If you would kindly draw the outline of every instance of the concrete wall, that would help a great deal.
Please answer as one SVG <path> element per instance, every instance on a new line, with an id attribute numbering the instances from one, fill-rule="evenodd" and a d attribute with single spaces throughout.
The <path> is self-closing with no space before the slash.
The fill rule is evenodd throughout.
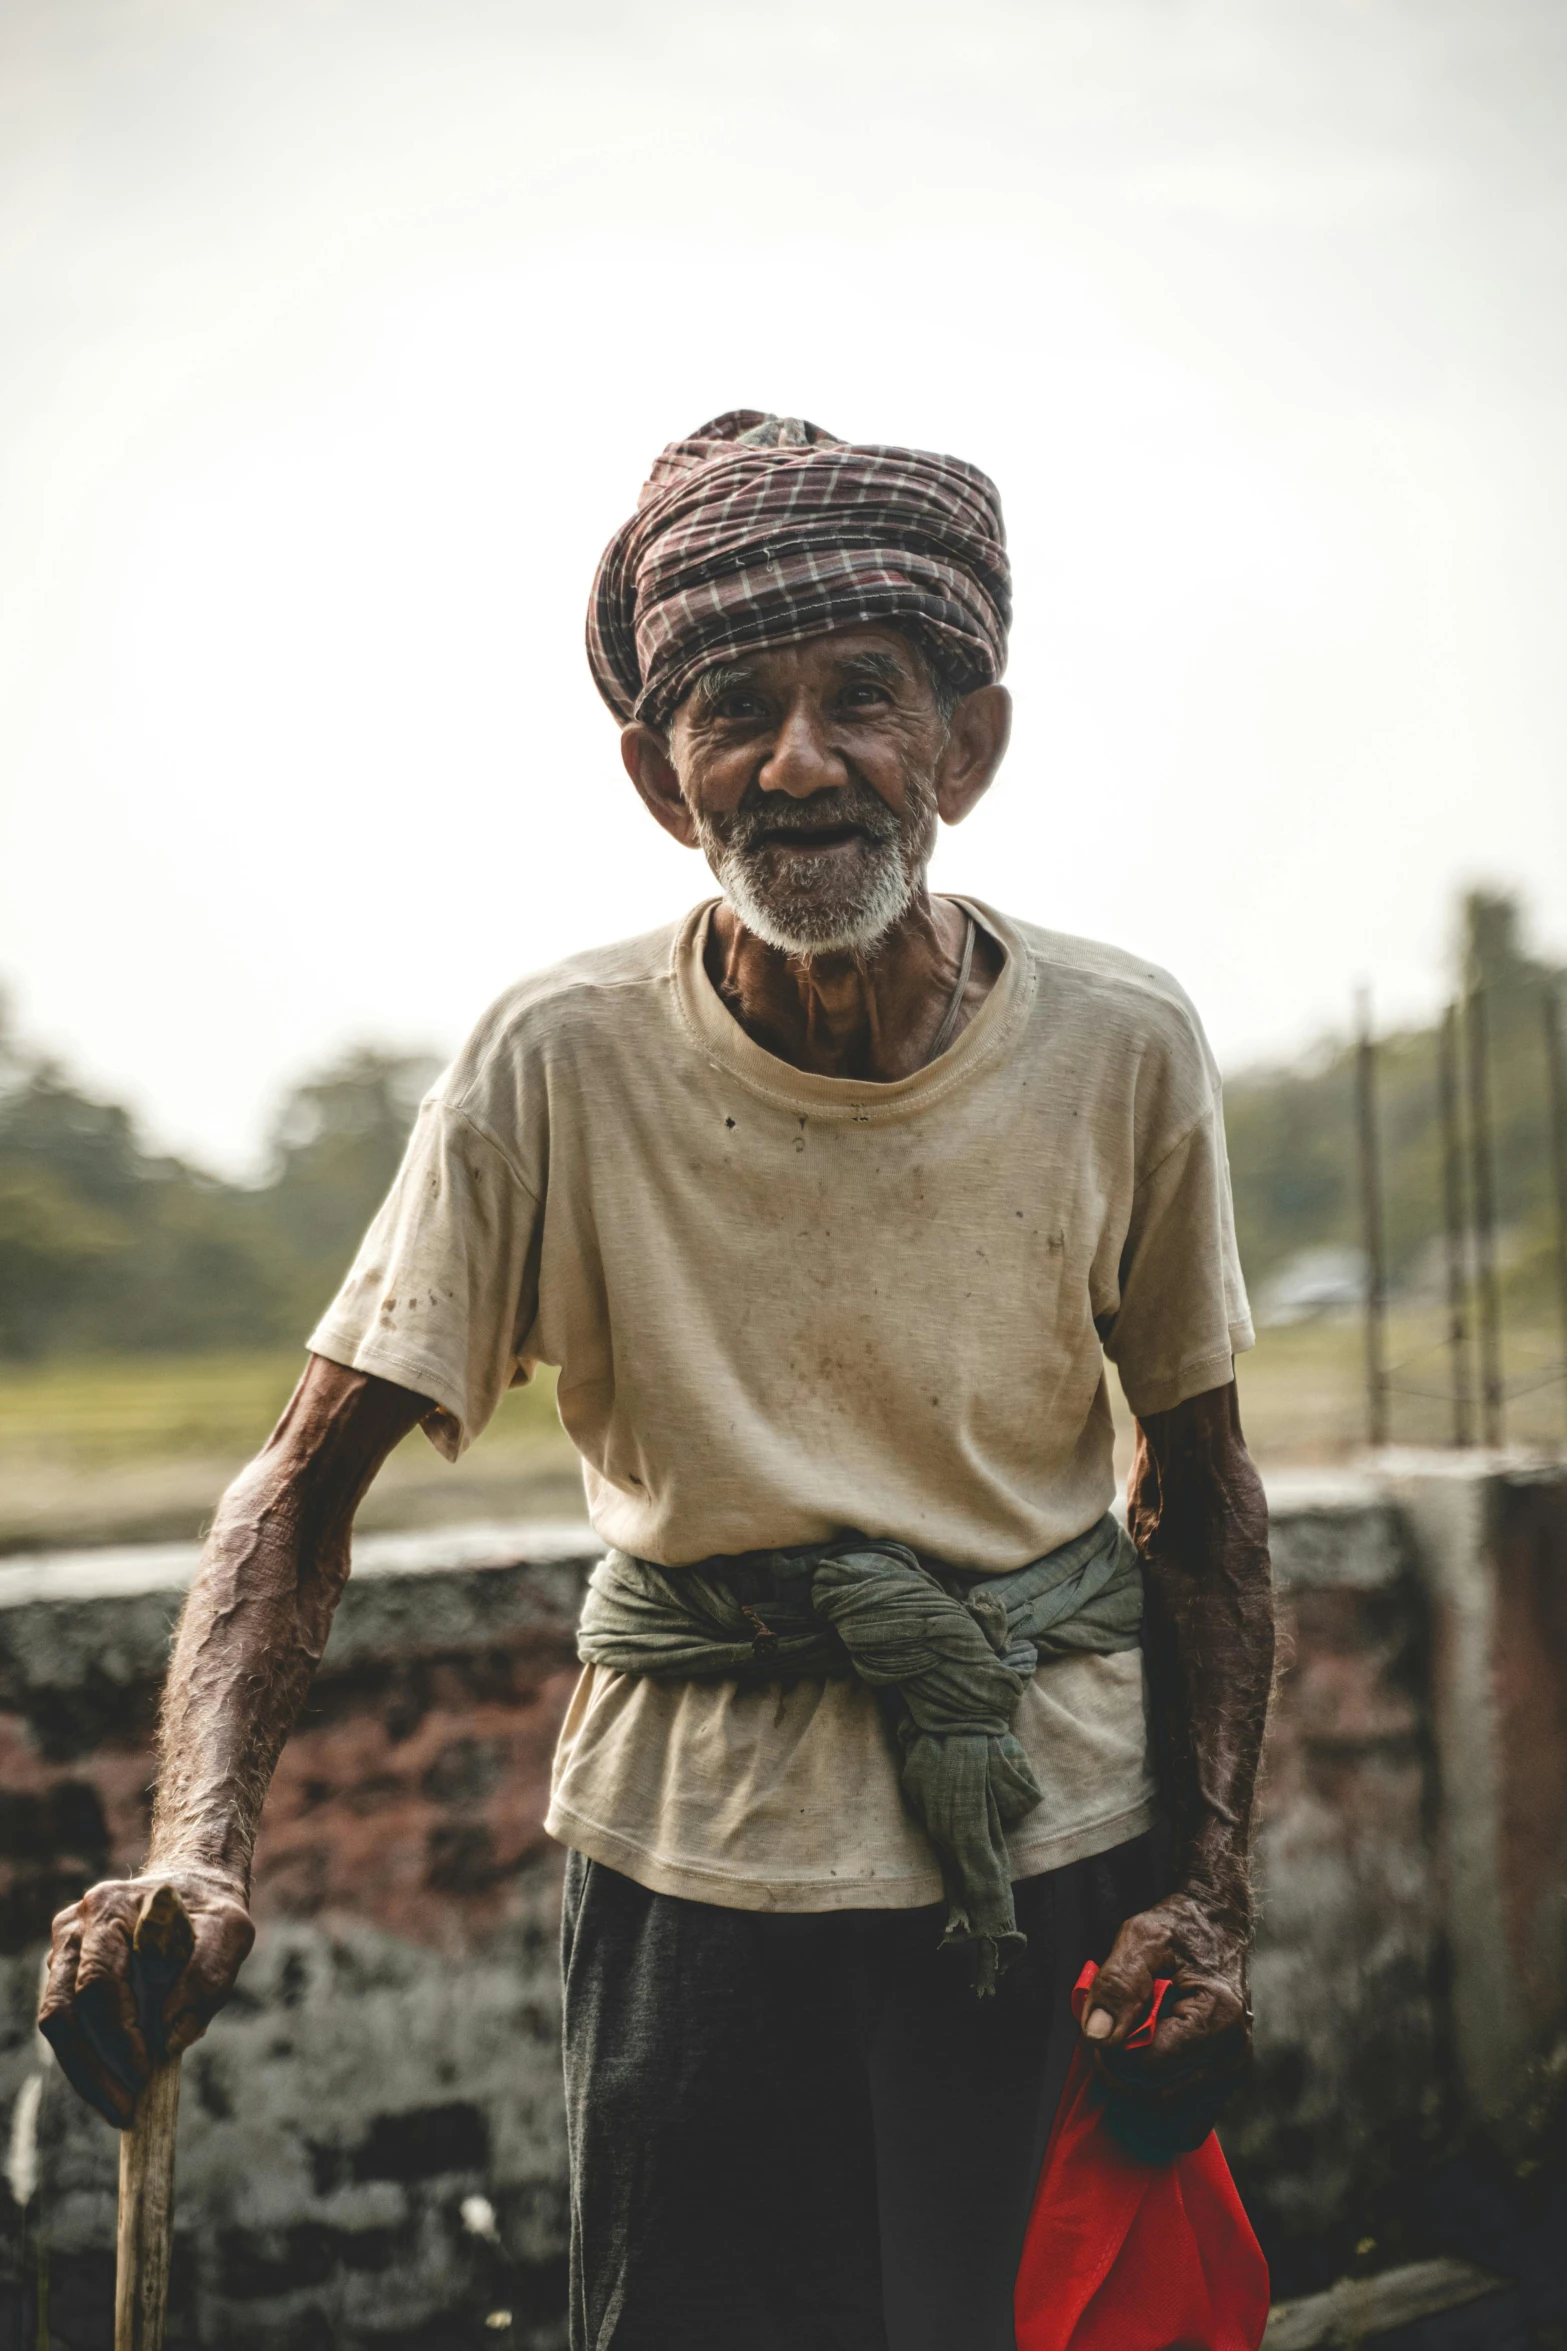
<path id="1" fill-rule="evenodd" d="M 292 2351 L 427 2351 L 560 2344 L 565 2223 L 554 1944 L 559 1869 L 539 1830 L 549 1753 L 573 1675 L 571 1625 L 591 1547 L 584 1531 L 529 1528 L 365 1540 L 307 1716 L 284 1755 L 257 1855 L 258 1946 L 239 1996 L 185 2066 L 172 2344 Z M 1517 2153 L 1540 2126 L 1567 1989 L 1567 1476 L 1510 1472 L 1481 1477 L 1411 1460 L 1370 1482 L 1320 1479 L 1274 1490 L 1277 1571 L 1289 1653 L 1271 1740 L 1260 1849 L 1264 1910 L 1256 1967 L 1258 2078 L 1225 2138 L 1286 2292 L 1336 2276 L 1370 2231 L 1396 2252 L 1410 2191 L 1483 2127 Z M 151 1709 L 191 1553 L 171 1549 L 0 1568 L 0 2117 L 40 2066 L 31 2021 L 41 1938 L 52 1910 L 97 1875 L 135 1865 L 144 1846 Z M 106 2342 L 116 2140 L 46 2073 L 39 2146 L 55 2341 L 73 2351 Z M 0 2309 L 17 2306 L 35 2246 L 0 2187 Z"/>

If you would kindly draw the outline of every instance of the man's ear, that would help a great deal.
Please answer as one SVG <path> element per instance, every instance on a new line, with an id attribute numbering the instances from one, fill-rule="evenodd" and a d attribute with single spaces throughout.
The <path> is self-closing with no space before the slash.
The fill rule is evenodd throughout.
<path id="1" fill-rule="evenodd" d="M 620 744 L 623 764 L 645 805 L 665 831 L 686 847 L 697 847 L 697 835 L 691 812 L 682 794 L 677 773 L 662 735 L 644 722 L 629 724 L 622 732 Z"/>
<path id="2" fill-rule="evenodd" d="M 959 824 L 988 789 L 1005 754 L 1011 730 L 1012 700 L 1007 688 L 992 684 L 969 693 L 956 704 L 949 726 L 947 744 L 937 768 L 936 799 L 939 816 L 948 824 Z"/>

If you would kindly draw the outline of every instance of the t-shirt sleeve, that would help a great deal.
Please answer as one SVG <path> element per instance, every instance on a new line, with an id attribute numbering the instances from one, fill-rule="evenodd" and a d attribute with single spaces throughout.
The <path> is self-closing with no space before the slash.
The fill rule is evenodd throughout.
<path id="1" fill-rule="evenodd" d="M 1120 1263 L 1117 1303 L 1099 1322 L 1105 1353 L 1116 1365 L 1129 1406 L 1140 1417 L 1166 1410 L 1231 1380 L 1234 1356 L 1255 1343 L 1237 1247 L 1220 1097 L 1216 1090 L 1195 1125 L 1137 1184 Z"/>
<path id="2" fill-rule="evenodd" d="M 498 1145 L 472 1120 L 437 1097 L 424 1103 L 391 1192 L 371 1225 L 339 1294 L 307 1342 L 311 1352 L 429 1397 L 438 1409 L 423 1424 L 436 1448 L 453 1461 L 485 1427 L 507 1387 L 530 1376 L 519 1349 L 536 1316 L 539 1206 Z"/>

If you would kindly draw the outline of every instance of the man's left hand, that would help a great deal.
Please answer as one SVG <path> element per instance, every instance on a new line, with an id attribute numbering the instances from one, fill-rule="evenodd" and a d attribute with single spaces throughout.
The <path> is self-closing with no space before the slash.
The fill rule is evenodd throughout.
<path id="1" fill-rule="evenodd" d="M 1184 2105 L 1200 2093 L 1216 2107 L 1246 2073 L 1251 2052 L 1251 2020 L 1247 1984 L 1248 1929 L 1234 1913 L 1198 1890 L 1181 1890 L 1123 1924 L 1110 1955 L 1096 1976 L 1081 2027 L 1101 2073 L 1123 2094 L 1130 2091 L 1154 2106 L 1179 2099 Z M 1148 2015 L 1157 1978 L 1170 1980 L 1152 2043 L 1145 2049 L 1120 2057 L 1126 2039 Z"/>

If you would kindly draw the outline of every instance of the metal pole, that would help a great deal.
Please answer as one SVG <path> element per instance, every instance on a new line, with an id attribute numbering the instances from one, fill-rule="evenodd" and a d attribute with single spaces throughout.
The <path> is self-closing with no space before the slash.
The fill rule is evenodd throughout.
<path id="1" fill-rule="evenodd" d="M 1448 1326 L 1452 1397 L 1452 1444 L 1459 1448 L 1473 1444 L 1473 1405 L 1468 1314 L 1462 1133 L 1459 1100 L 1459 1012 L 1456 1004 L 1446 1007 L 1438 1036 L 1438 1082 L 1442 1136 Z"/>
<path id="2" fill-rule="evenodd" d="M 1362 1216 L 1366 1270 L 1365 1303 L 1365 1359 L 1368 1442 L 1373 1449 L 1383 1448 L 1388 1442 L 1388 1404 L 1384 1341 L 1385 1281 L 1382 1204 L 1376 1109 L 1376 1056 L 1371 1034 L 1369 992 L 1362 988 L 1358 1000 L 1359 1038 L 1356 1059 L 1356 1100 Z"/>
<path id="3" fill-rule="evenodd" d="M 1478 1330 L 1484 1443 L 1499 1448 L 1504 1436 L 1500 1311 L 1495 1260 L 1495 1213 L 1490 1111 L 1488 1014 L 1482 985 L 1474 983 L 1467 997 L 1466 1017 Z"/>
<path id="4" fill-rule="evenodd" d="M 1552 1156 L 1555 1185 L 1557 1274 L 1563 1338 L 1563 1369 L 1567 1373 L 1567 1054 L 1564 1045 L 1561 1005 L 1556 981 L 1548 980 L 1542 995 L 1550 1099 Z"/>

